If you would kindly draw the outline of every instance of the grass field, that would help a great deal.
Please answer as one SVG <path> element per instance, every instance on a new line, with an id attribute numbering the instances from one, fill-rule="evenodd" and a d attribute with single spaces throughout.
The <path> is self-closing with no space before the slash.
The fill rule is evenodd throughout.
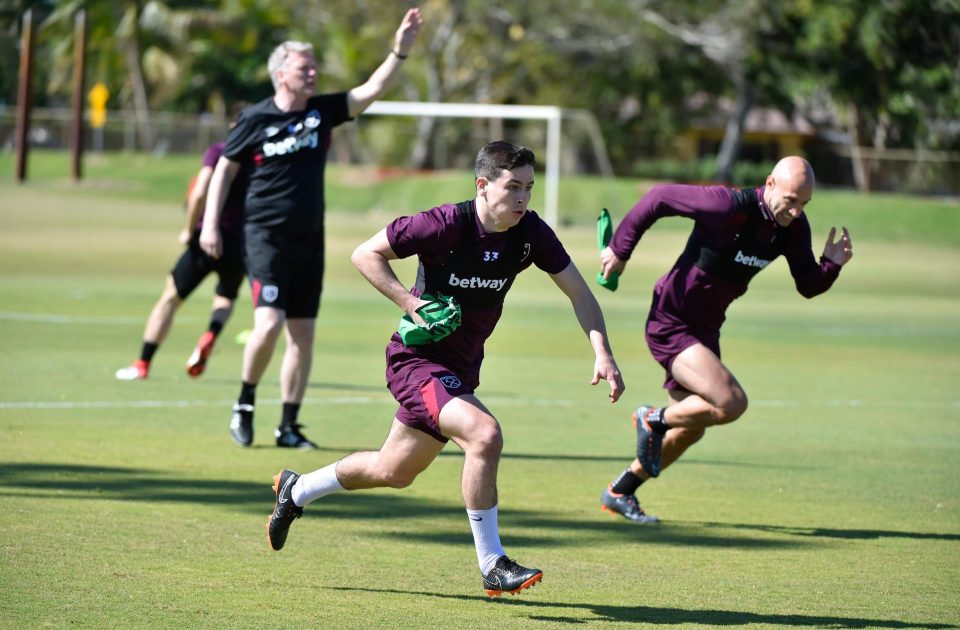
<path id="1" fill-rule="evenodd" d="M 329 194 L 327 287 L 319 320 L 315 363 L 302 420 L 322 449 L 305 454 L 270 447 L 279 408 L 276 359 L 260 388 L 255 446 L 241 451 L 228 437 L 229 408 L 237 392 L 241 347 L 230 340 L 250 323 L 248 291 L 202 379 L 190 380 L 182 366 L 206 321 L 212 280 L 185 304 L 147 382 L 117 383 L 112 372 L 136 358 L 143 322 L 179 249 L 180 191 L 197 160 L 125 159 L 74 187 L 59 175 L 64 156 L 41 156 L 28 186 L 0 179 L 0 621 L 0 627 L 199 627 L 482 628 L 547 627 L 960 628 L 960 206 L 953 202 L 820 191 L 809 211 L 819 249 L 832 222 L 849 226 L 857 255 L 830 293 L 808 302 L 796 294 L 783 261 L 756 278 L 749 294 L 733 305 L 724 334 L 724 357 L 751 395 L 751 409 L 734 425 L 714 429 L 675 466 L 639 491 L 644 507 L 664 520 L 659 527 L 639 527 L 599 512 L 599 493 L 631 459 L 634 437 L 628 418 L 632 404 L 662 401 L 661 372 L 647 354 L 641 331 L 651 285 L 680 252 L 688 223 L 658 226 L 643 240 L 617 293 L 598 292 L 628 390 L 621 404 L 608 405 L 605 390 L 588 386 L 593 357 L 562 294 L 536 269 L 519 276 L 499 328 L 488 344 L 480 396 L 499 417 L 507 441 L 500 473 L 501 534 L 508 553 L 545 571 L 544 583 L 514 598 L 491 600 L 484 595 L 459 490 L 460 454 L 453 445 L 408 489 L 333 495 L 309 506 L 280 554 L 268 550 L 263 525 L 272 507 L 271 477 L 281 466 L 310 471 L 356 450 L 379 447 L 396 406 L 383 386 L 383 344 L 400 315 L 349 266 L 349 251 L 398 212 L 470 196 L 469 175 L 387 180 L 387 189 L 364 187 L 356 172 L 334 172 Z M 595 273 L 595 239 L 591 222 L 601 199 L 621 217 L 645 183 L 567 180 L 568 225 L 559 232 L 586 277 Z M 0 173 L 12 173 L 10 155 L 0 153 Z"/>

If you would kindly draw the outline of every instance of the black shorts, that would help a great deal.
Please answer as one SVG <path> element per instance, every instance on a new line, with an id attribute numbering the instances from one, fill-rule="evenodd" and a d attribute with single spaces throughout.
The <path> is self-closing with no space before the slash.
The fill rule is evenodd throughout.
<path id="1" fill-rule="evenodd" d="M 270 307 L 285 311 L 287 318 L 315 318 L 318 313 L 323 282 L 324 262 L 324 233 L 296 234 L 282 233 L 275 229 L 248 224 L 244 227 L 245 239 L 245 260 L 250 281 L 254 307 Z"/>
<path id="2" fill-rule="evenodd" d="M 217 272 L 219 280 L 215 294 L 232 300 L 236 298 L 244 275 L 242 232 L 238 231 L 222 233 L 223 253 L 219 259 L 212 258 L 203 251 L 199 244 L 199 231 L 194 231 L 187 248 L 175 264 L 171 272 L 178 295 L 184 301 L 210 273 Z"/>

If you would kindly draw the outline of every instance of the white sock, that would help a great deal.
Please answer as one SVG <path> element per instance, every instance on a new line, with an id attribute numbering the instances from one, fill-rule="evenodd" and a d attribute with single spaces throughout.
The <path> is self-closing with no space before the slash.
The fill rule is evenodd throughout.
<path id="1" fill-rule="evenodd" d="M 468 515 L 475 542 L 479 566 L 482 574 L 486 575 L 493 567 L 500 556 L 506 555 L 501 544 L 498 531 L 497 505 L 487 510 L 466 510 Z"/>
<path id="2" fill-rule="evenodd" d="M 291 490 L 291 495 L 294 502 L 299 508 L 315 500 L 332 493 L 344 490 L 335 473 L 336 462 L 320 469 L 300 476 Z"/>

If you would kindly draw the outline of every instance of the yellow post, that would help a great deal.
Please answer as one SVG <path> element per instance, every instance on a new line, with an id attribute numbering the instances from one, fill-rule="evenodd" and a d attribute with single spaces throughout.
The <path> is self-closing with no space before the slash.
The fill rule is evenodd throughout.
<path id="1" fill-rule="evenodd" d="M 90 124 L 92 128 L 101 128 L 105 125 L 106 119 L 106 104 L 110 94 L 108 88 L 101 82 L 97 82 L 90 90 L 88 94 L 88 100 L 90 104 Z"/>

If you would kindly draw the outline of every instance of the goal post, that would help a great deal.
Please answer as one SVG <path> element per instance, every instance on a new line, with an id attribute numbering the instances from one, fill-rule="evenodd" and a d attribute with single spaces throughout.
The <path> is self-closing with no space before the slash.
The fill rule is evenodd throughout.
<path id="1" fill-rule="evenodd" d="M 563 109 L 555 106 L 498 105 L 490 104 L 385 101 L 375 101 L 362 115 L 381 115 L 452 118 L 543 120 L 547 123 L 544 206 L 544 217 L 548 224 L 554 227 L 558 226 L 558 213 L 561 128 Z"/>

